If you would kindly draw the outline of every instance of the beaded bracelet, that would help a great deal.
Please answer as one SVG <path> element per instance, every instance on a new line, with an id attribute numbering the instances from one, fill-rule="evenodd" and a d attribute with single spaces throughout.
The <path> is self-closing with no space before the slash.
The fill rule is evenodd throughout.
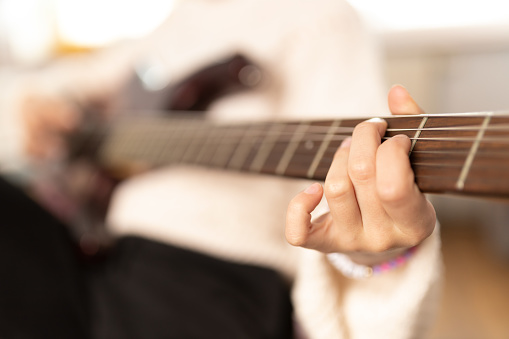
<path id="1" fill-rule="evenodd" d="M 418 246 L 414 246 L 405 251 L 404 253 L 393 259 L 383 263 L 373 266 L 372 267 L 358 264 L 352 261 L 346 254 L 338 253 L 331 253 L 327 254 L 327 258 L 332 265 L 346 277 L 356 279 L 365 279 L 375 275 L 383 273 L 404 265 L 412 256 L 415 252 Z"/>

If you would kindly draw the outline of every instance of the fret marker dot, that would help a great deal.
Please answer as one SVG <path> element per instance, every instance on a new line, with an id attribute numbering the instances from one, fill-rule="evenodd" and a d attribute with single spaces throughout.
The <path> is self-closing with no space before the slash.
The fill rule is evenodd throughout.
<path id="1" fill-rule="evenodd" d="M 314 142 L 310 140 L 307 140 L 305 143 L 305 148 L 308 150 L 312 150 L 314 147 Z"/>

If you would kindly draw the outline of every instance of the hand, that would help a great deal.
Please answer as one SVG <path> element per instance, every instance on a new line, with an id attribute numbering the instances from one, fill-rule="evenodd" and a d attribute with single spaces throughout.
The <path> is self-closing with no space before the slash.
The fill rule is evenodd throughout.
<path id="1" fill-rule="evenodd" d="M 76 129 L 81 119 L 81 113 L 77 106 L 63 97 L 53 94 L 28 90 L 22 97 L 20 104 L 22 117 L 24 128 L 24 147 L 27 154 L 33 157 L 41 159 L 52 158 L 57 157 L 65 152 L 65 136 Z"/>
<path id="2" fill-rule="evenodd" d="M 352 138 L 346 139 L 336 153 L 323 188 L 319 183 L 315 183 L 299 194 L 290 202 L 287 213 L 286 232 L 287 239 L 292 245 L 315 249 L 326 253 L 335 252 L 347 253 L 357 263 L 371 265 L 387 260 L 420 243 L 432 233 L 436 219 L 433 206 L 419 190 L 415 182 L 408 155 L 411 143 L 407 136 L 398 135 L 381 144 L 381 139 L 385 132 L 387 125 L 385 121 L 379 119 L 361 123 L 355 128 Z M 389 108 L 393 114 L 417 114 L 423 112 L 403 87 L 395 85 L 388 94 Z M 331 212 L 312 222 L 310 213 L 314 210 L 321 200 L 324 192 Z"/>

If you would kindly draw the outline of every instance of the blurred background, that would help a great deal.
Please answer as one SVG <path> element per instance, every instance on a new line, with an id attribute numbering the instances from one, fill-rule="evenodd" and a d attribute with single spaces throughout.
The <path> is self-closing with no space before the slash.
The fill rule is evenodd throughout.
<path id="1" fill-rule="evenodd" d="M 396 83 L 404 84 L 428 113 L 442 113 L 499 110 L 509 111 L 509 2 L 497 0 L 384 0 L 349 0 L 372 30 L 381 51 L 387 86 Z M 9 98 L 9 89 L 21 75 L 42 67 L 49 62 L 62 56 L 74 53 L 86 53 L 127 40 L 142 37 L 155 29 L 171 13 L 175 0 L 0 0 L 0 170 L 5 173 L 20 171 L 13 135 L 17 132 L 7 128 L 9 117 L 5 104 Z M 442 225 L 443 245 L 446 273 L 443 301 L 437 324 L 433 331 L 433 338 L 509 338 L 509 205 L 506 201 L 440 196 L 433 196 Z"/>

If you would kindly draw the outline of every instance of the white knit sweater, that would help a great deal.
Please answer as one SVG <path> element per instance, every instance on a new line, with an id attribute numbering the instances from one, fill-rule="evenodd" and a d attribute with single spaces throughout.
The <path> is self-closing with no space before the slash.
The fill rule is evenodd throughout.
<path id="1" fill-rule="evenodd" d="M 118 191 L 111 209 L 109 221 L 113 231 L 120 235 L 133 234 L 203 252 L 230 261 L 260 265 L 278 270 L 293 282 L 293 299 L 297 321 L 309 338 L 423 338 L 433 314 L 437 299 L 437 289 L 441 271 L 438 230 L 420 246 L 415 254 L 406 265 L 393 271 L 364 280 L 351 280 L 342 276 L 328 261 L 324 254 L 309 250 L 292 247 L 284 240 L 284 214 L 288 200 L 308 183 L 294 180 L 283 180 L 279 178 L 228 173 L 195 168 L 177 167 L 141 176 L 123 185 Z"/>

